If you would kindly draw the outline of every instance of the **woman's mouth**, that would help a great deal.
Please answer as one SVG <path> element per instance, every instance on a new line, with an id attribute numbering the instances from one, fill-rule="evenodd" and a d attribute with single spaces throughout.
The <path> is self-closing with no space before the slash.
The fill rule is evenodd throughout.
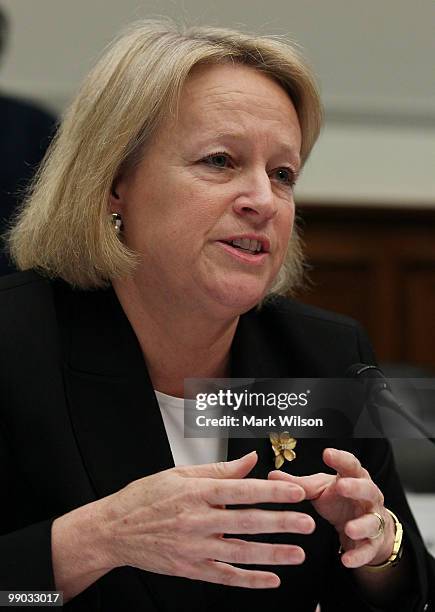
<path id="1" fill-rule="evenodd" d="M 249 253 L 256 254 L 259 252 L 263 251 L 262 242 L 256 239 L 243 238 L 233 239 L 235 240 L 225 241 L 225 242 L 236 248 Z"/>
<path id="2" fill-rule="evenodd" d="M 229 241 L 219 241 L 216 243 L 220 244 L 225 251 L 241 262 L 257 265 L 262 265 L 269 254 L 262 249 L 262 243 L 256 240 L 244 239 L 236 239 Z"/>

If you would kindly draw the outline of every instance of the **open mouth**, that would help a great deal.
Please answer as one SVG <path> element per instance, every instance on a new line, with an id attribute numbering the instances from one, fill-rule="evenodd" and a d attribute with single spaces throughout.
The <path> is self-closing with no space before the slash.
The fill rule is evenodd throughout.
<path id="1" fill-rule="evenodd" d="M 240 251 L 254 255 L 260 254 L 265 252 L 261 242 L 257 240 L 253 240 L 242 238 L 244 239 L 237 239 L 229 241 L 221 241 L 225 244 L 227 244 Z"/>

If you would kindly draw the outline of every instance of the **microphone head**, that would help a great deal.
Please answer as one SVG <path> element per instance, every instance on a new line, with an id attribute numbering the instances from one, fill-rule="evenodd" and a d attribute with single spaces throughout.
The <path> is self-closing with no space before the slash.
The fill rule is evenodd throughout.
<path id="1" fill-rule="evenodd" d="M 379 367 L 362 363 L 355 363 L 348 368 L 346 372 L 346 377 L 355 378 L 385 378 L 385 375 Z"/>

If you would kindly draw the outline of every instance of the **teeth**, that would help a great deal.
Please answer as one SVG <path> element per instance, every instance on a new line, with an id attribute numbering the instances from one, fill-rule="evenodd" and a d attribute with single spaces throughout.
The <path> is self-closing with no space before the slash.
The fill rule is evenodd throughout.
<path id="1" fill-rule="evenodd" d="M 252 252 L 255 253 L 260 251 L 261 249 L 261 242 L 256 240 L 252 240 L 244 238 L 245 239 L 236 239 L 232 241 L 233 245 Z"/>

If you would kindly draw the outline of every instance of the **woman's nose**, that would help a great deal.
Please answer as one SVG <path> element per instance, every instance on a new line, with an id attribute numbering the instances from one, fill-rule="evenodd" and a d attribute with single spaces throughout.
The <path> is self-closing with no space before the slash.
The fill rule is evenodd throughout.
<path id="1" fill-rule="evenodd" d="M 234 201 L 233 208 L 236 214 L 240 216 L 248 216 L 253 222 L 260 223 L 273 217 L 277 211 L 277 204 L 276 197 L 273 191 L 270 179 L 266 171 L 251 172 L 246 178 L 243 185 Z"/>

